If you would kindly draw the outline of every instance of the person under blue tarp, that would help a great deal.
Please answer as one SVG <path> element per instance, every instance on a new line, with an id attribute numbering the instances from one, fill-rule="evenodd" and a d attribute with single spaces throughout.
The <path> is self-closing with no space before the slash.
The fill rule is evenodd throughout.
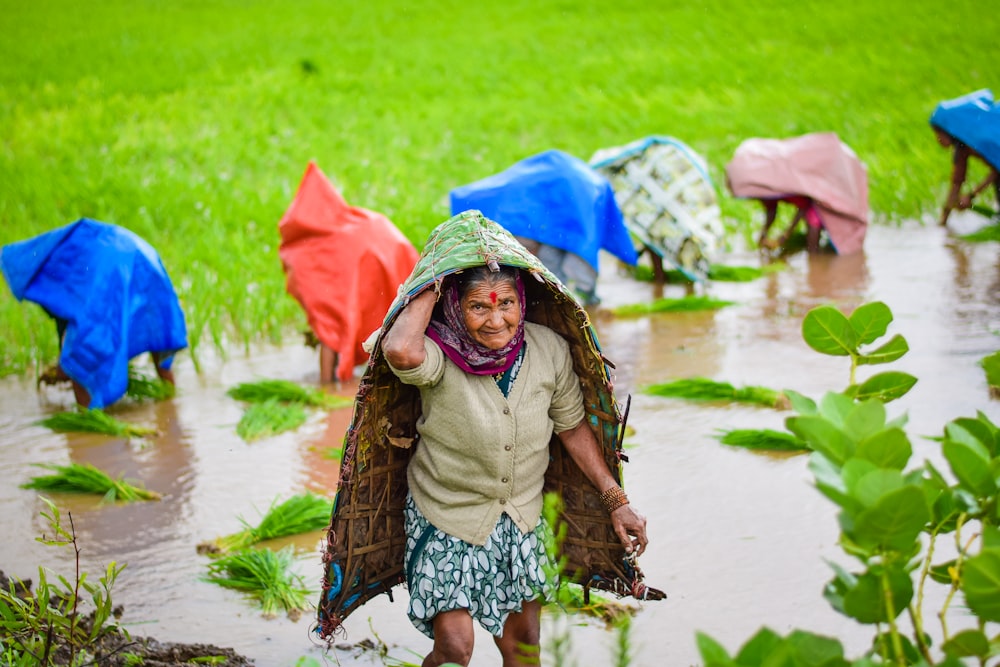
<path id="1" fill-rule="evenodd" d="M 60 343 L 57 378 L 72 380 L 76 401 L 83 407 L 102 408 L 115 402 L 127 392 L 130 359 L 150 352 L 158 375 L 169 383 L 174 381 L 171 368 L 175 352 L 187 348 L 187 334 L 184 315 L 172 283 L 156 251 L 138 235 L 119 226 L 84 218 L 68 225 L 0 248 L 0 268 L 15 298 L 37 303 L 55 320 Z"/>
<path id="2" fill-rule="evenodd" d="M 952 210 L 972 208 L 975 197 L 992 185 L 996 198 L 997 211 L 1000 212 L 1000 178 L 997 173 L 1000 166 L 1000 104 L 994 102 L 992 91 L 982 89 L 957 98 L 939 103 L 931 115 L 930 122 L 940 146 L 953 149 L 951 178 L 949 190 L 939 220 L 940 225 L 945 225 Z M 963 195 L 962 190 L 968 171 L 968 161 L 971 156 L 982 161 L 987 166 L 987 175 L 968 193 Z"/>
<path id="3" fill-rule="evenodd" d="M 559 150 L 549 150 L 520 161 L 503 171 L 475 182 L 453 189 L 450 194 L 452 215 L 468 210 L 478 210 L 486 217 L 498 223 L 516 237 L 530 250 L 567 286 L 580 295 L 585 304 L 599 303 L 596 293 L 599 251 L 603 249 L 630 265 L 635 265 L 638 259 L 635 247 L 625 225 L 610 182 L 582 160 Z"/>

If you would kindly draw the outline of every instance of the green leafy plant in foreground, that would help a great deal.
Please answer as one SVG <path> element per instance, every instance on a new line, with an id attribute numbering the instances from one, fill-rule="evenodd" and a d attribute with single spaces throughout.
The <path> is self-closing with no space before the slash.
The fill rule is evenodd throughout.
<path id="1" fill-rule="evenodd" d="M 853 662 L 845 657 L 839 640 L 796 629 L 783 637 L 765 626 L 732 656 L 714 639 L 699 632 L 697 642 L 705 667 L 762 667 L 774 665 L 871 667 L 876 665 L 960 667 L 968 657 L 983 666 L 1000 652 L 1000 526 L 1000 429 L 982 413 L 949 421 L 938 439 L 950 476 L 928 461 L 908 469 L 913 452 L 904 416 L 889 419 L 884 404 L 914 383 L 897 375 L 860 385 L 853 383 L 843 392 L 827 392 L 819 402 L 794 394 L 793 405 L 798 414 L 785 419 L 787 428 L 813 450 L 808 463 L 818 490 L 839 507 L 840 546 L 855 564 L 853 568 L 832 564 L 834 575 L 822 593 L 835 610 L 875 630 L 870 650 Z M 850 330 L 824 307 L 809 312 L 803 324 L 803 335 L 824 341 L 819 347 L 859 358 L 856 347 L 882 335 L 891 316 L 884 304 L 870 304 L 858 308 L 848 321 Z M 942 607 L 933 614 L 939 624 L 935 631 L 925 620 L 931 615 L 923 608 L 933 585 L 943 585 Z M 894 338 L 876 358 L 900 357 L 901 338 Z M 968 613 L 953 613 L 958 595 Z M 905 614 L 911 632 L 907 635 L 900 620 Z M 951 554 L 939 557 L 943 539 Z M 954 621 L 962 621 L 961 630 L 951 627 Z"/>
<path id="2" fill-rule="evenodd" d="M 979 365 L 984 369 L 988 386 L 993 394 L 1000 396 L 1000 350 L 982 358 Z"/>
<path id="3" fill-rule="evenodd" d="M 17 665 L 94 664 L 93 656 L 104 637 L 111 634 L 129 637 L 127 631 L 114 621 L 111 590 L 124 565 L 119 566 L 113 562 L 108 565 L 105 573 L 96 584 L 89 581 L 87 573 L 80 571 L 80 552 L 71 514 L 68 514 L 69 528 L 63 526 L 58 508 L 48 499 L 42 498 L 48 509 L 40 514 L 48 523 L 48 537 L 35 538 L 41 543 L 53 546 L 70 546 L 75 551 L 76 574 L 71 580 L 59 575 L 58 582 L 51 582 L 45 568 L 38 568 L 39 580 L 34 595 L 26 594 L 28 586 L 21 581 L 12 579 L 6 589 L 0 588 L 0 657 L 5 665 Z M 80 614 L 84 595 L 89 596 L 94 610 L 86 617 Z"/>
<path id="4" fill-rule="evenodd" d="M 292 544 L 278 551 L 249 548 L 224 555 L 208 563 L 208 574 L 202 577 L 207 581 L 245 593 L 259 603 L 265 616 L 270 617 L 276 616 L 279 611 L 285 611 L 293 616 L 308 608 L 307 596 L 313 594 L 305 586 L 301 576 L 292 571 L 295 561 Z"/>
<path id="5" fill-rule="evenodd" d="M 21 488 L 73 493 L 86 493 L 103 495 L 103 502 L 147 500 L 161 500 L 161 494 L 133 484 L 121 478 L 113 479 L 105 472 L 88 463 L 72 463 L 65 465 L 39 463 L 34 466 L 54 471 L 54 474 L 38 476 L 21 486 Z"/>

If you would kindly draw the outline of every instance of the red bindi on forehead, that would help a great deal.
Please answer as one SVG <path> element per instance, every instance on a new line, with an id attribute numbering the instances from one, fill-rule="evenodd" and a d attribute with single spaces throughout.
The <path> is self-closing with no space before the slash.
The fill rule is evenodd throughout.
<path id="1" fill-rule="evenodd" d="M 491 302 L 491 303 L 496 304 L 497 300 L 497 293 L 494 291 L 490 291 L 489 295 Z"/>

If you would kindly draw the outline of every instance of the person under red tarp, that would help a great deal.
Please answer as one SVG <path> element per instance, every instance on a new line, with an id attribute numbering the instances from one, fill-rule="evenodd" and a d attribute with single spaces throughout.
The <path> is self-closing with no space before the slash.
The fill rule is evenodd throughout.
<path id="1" fill-rule="evenodd" d="M 418 256 L 416 249 L 386 216 L 370 210 L 349 205 L 314 162 L 310 161 L 294 199 L 279 223 L 281 239 L 279 254 L 286 277 L 286 290 L 303 306 L 311 329 L 320 343 L 320 382 L 348 381 L 352 376 L 354 367 L 367 361 L 369 355 L 362 348 L 362 343 L 371 332 L 378 329 L 401 284 L 412 271 Z"/>

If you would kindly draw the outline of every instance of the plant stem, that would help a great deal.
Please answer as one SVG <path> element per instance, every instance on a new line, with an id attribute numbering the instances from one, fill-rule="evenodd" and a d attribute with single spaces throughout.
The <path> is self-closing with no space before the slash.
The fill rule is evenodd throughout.
<path id="1" fill-rule="evenodd" d="M 896 622 L 896 613 L 887 569 L 882 567 L 881 577 L 884 599 L 889 626 L 890 635 L 892 639 L 893 649 L 896 658 L 896 662 L 902 667 L 906 665 L 901 638 L 899 632 Z"/>
<path id="2" fill-rule="evenodd" d="M 953 571 L 949 573 L 951 576 L 951 586 L 940 611 L 938 615 L 942 630 L 942 642 L 946 642 L 949 636 L 946 617 L 947 611 L 958 589 L 959 581 L 958 574 L 961 570 L 961 566 L 964 555 L 964 551 L 961 542 L 961 529 L 967 516 L 964 511 L 959 517 L 956 523 L 955 532 L 955 537 L 956 549 L 958 553 Z"/>

